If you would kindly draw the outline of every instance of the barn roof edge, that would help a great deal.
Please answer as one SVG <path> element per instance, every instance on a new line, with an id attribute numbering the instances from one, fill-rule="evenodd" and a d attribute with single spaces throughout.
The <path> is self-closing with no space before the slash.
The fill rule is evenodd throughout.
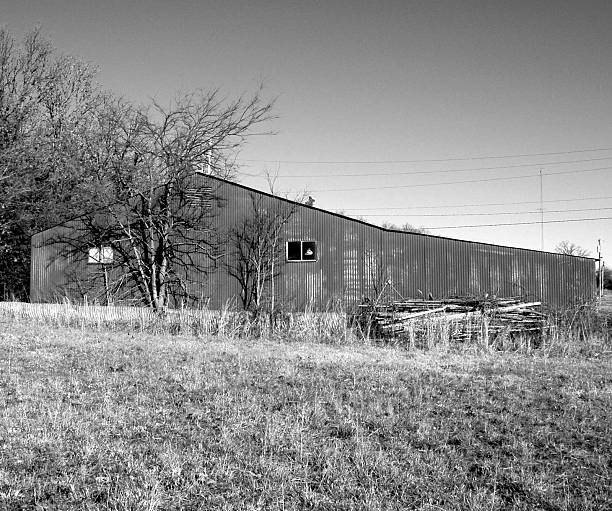
<path id="1" fill-rule="evenodd" d="M 204 178 L 211 179 L 252 192 L 256 193 L 305 208 L 314 210 L 346 220 L 377 229 L 381 231 L 414 236 L 421 236 L 440 239 L 488 246 L 502 248 L 562 256 L 598 261 L 598 259 L 593 257 L 564 254 L 553 252 L 521 247 L 516 247 L 485 242 L 462 239 L 423 233 L 405 231 L 394 229 L 390 229 L 334 212 L 305 204 L 283 197 L 247 186 L 237 182 L 211 175 L 197 173 L 194 175 Z M 85 213 L 71 218 L 36 232 L 30 235 L 30 239 L 40 234 L 85 216 L 90 213 Z"/>
<path id="2" fill-rule="evenodd" d="M 583 256 L 573 255 L 527 248 L 504 245 L 449 237 L 423 233 L 405 231 L 394 229 L 390 229 L 358 219 L 327 210 L 305 204 L 267 192 L 253 188 L 237 182 L 228 180 L 217 176 L 202 174 L 197 174 L 204 178 L 211 178 L 215 180 L 253 192 L 305 208 L 317 211 L 374 228 L 386 232 L 440 239 L 483 245 L 494 247 L 518 250 L 561 256 L 565 256 L 596 261 L 599 259 L 589 256 Z"/>

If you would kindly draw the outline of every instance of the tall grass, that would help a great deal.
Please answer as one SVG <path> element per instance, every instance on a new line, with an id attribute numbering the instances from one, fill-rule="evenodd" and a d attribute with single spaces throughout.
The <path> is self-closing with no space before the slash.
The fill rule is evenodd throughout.
<path id="1" fill-rule="evenodd" d="M 349 316 L 342 311 L 315 312 L 311 309 L 295 313 L 283 312 L 273 316 L 264 314 L 257 315 L 244 311 L 236 311 L 227 306 L 220 310 L 196 309 L 175 309 L 160 313 L 145 307 L 80 305 L 68 303 L 31 304 L 22 302 L 0 302 L 0 315 L 6 318 L 20 320 L 37 321 L 60 327 L 74 327 L 126 331 L 135 331 L 162 334 L 183 334 L 200 336 L 217 335 L 233 338 L 272 336 L 299 341 L 320 341 L 332 343 L 350 343 L 356 340 L 355 333 L 349 324 Z"/>
<path id="2" fill-rule="evenodd" d="M 587 304 L 550 312 L 547 319 L 548 323 L 547 334 L 542 348 L 555 354 L 568 355 L 592 355 L 612 353 L 612 313 L 593 304 Z"/>
<path id="3" fill-rule="evenodd" d="M 275 338 L 291 341 L 321 342 L 331 344 L 353 344 L 359 342 L 374 342 L 378 344 L 401 346 L 407 349 L 435 350 L 508 351 L 529 352 L 537 350 L 543 353 L 566 356 L 612 352 L 612 315 L 592 305 L 583 305 L 561 310 L 552 310 L 547 313 L 542 331 L 517 333 L 504 330 L 492 333 L 489 328 L 489 318 L 468 316 L 463 319 L 450 321 L 442 317 L 426 317 L 412 320 L 404 332 L 391 336 L 382 336 L 365 321 L 339 308 L 318 313 L 311 308 L 301 312 L 281 312 L 255 315 L 245 311 L 235 311 L 228 306 L 216 311 L 204 309 L 177 309 L 160 313 L 141 307 L 78 305 L 69 303 L 53 304 L 31 304 L 19 302 L 0 302 L 0 316 L 17 320 L 37 321 L 60 327 L 92 328 L 102 330 L 144 332 L 158 334 L 182 334 L 200 336 L 217 335 L 230 338 Z"/>

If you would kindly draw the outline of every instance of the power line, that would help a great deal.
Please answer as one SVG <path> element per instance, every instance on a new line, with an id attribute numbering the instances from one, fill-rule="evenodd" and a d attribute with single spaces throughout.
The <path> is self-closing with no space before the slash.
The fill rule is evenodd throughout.
<path id="1" fill-rule="evenodd" d="M 541 162 L 509 165 L 482 167 L 478 167 L 463 169 L 450 169 L 419 171 L 379 172 L 357 173 L 344 173 L 336 174 L 332 173 L 322 174 L 279 174 L 274 177 L 287 179 L 300 178 L 326 178 L 349 177 L 385 176 L 400 175 L 427 175 L 448 173 L 471 172 L 475 171 L 494 170 L 518 168 L 538 167 L 545 166 L 566 164 L 583 163 L 595 161 L 611 160 L 612 156 L 608 157 L 552 162 Z M 252 177 L 264 179 L 268 176 L 260 174 L 244 173 Z"/>
<path id="2" fill-rule="evenodd" d="M 541 201 L 516 201 L 514 202 L 482 203 L 462 204 L 451 204 L 440 206 L 423 206 L 401 207 L 383 207 L 361 208 L 347 208 L 343 211 L 367 211 L 390 210 L 441 209 L 463 207 L 478 207 L 495 206 L 516 205 L 537 204 Z M 567 199 L 545 200 L 544 203 L 570 202 L 579 201 L 595 200 L 612 199 L 612 196 L 600 196 L 596 197 L 586 197 Z"/>
<path id="3" fill-rule="evenodd" d="M 492 227 L 503 226 L 530 225 L 540 225 L 542 221 L 534 221 L 532 222 L 523 222 L 501 223 L 486 224 L 466 225 L 461 225 L 437 227 L 427 227 L 424 229 L 431 230 L 451 229 L 460 228 Z M 596 217 L 594 218 L 566 219 L 560 220 L 547 220 L 542 223 L 546 224 L 551 223 L 580 222 L 585 221 L 610 220 L 612 217 Z"/>
<path id="4" fill-rule="evenodd" d="M 274 159 L 239 159 L 239 161 L 250 162 L 276 163 L 299 164 L 382 164 L 405 163 L 430 163 L 439 162 L 462 161 L 493 159 L 518 158 L 527 157 L 561 155 L 582 153 L 608 151 L 612 150 L 612 146 L 605 148 L 579 149 L 574 150 L 553 152 L 532 153 L 524 154 L 476 156 L 433 159 L 405 160 L 381 160 L 359 161 L 341 161 L 337 160 L 329 161 L 282 160 Z"/>
<path id="5" fill-rule="evenodd" d="M 440 214 L 414 214 L 410 215 L 404 214 L 365 214 L 366 217 L 387 217 L 391 216 L 398 217 L 412 216 L 417 217 L 444 217 L 467 216 L 493 216 L 512 215 L 535 214 L 540 214 L 541 212 L 538 208 L 538 210 L 518 212 L 499 212 L 493 213 L 489 212 L 483 213 L 456 213 L 450 214 L 446 213 Z M 599 211 L 612 210 L 612 206 L 607 208 L 592 208 L 576 209 L 554 210 L 544 210 L 544 213 L 559 213 L 574 212 Z"/>
<path id="6" fill-rule="evenodd" d="M 501 177 L 476 179 L 470 180 L 462 180 L 448 181 L 436 183 L 430 183 L 403 185 L 386 186 L 376 187 L 368 187 L 346 188 L 328 189 L 310 190 L 311 193 L 338 192 L 392 189 L 403 188 L 416 188 L 447 185 L 454 184 L 464 184 L 513 180 L 535 178 L 539 178 L 539 174 L 530 174 L 528 175 L 511 176 Z M 611 170 L 612 167 L 600 167 L 598 168 L 555 172 L 543 173 L 542 176 L 548 176 L 568 174 L 575 174 L 598 171 L 605 170 Z"/>

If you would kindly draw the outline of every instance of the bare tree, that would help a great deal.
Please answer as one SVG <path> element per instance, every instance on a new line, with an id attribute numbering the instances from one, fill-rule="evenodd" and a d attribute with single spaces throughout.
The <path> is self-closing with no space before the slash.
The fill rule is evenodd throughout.
<path id="1" fill-rule="evenodd" d="M 230 249 L 225 264 L 227 272 L 238 281 L 241 289 L 241 299 L 243 308 L 259 314 L 265 311 L 273 314 L 277 306 L 275 284 L 276 278 L 280 273 L 284 259 L 283 230 L 299 206 L 294 202 L 276 200 L 268 201 L 260 195 L 251 194 L 251 206 L 250 215 L 239 224 L 230 229 L 228 239 Z"/>
<path id="2" fill-rule="evenodd" d="M 378 250 L 366 250 L 364 253 L 365 271 L 366 278 L 368 279 L 371 295 L 363 298 L 374 301 L 379 300 L 388 283 L 390 280 L 390 270 L 383 257 Z"/>
<path id="3" fill-rule="evenodd" d="M 566 255 L 571 255 L 575 256 L 588 257 L 590 256 L 590 252 L 586 249 L 585 249 L 574 243 L 564 240 L 557 244 L 555 248 L 555 252 Z"/>
<path id="4" fill-rule="evenodd" d="M 607 290 L 612 290 L 612 269 L 605 267 L 603 269 L 597 270 L 596 275 L 597 282 L 599 283 L 601 277 L 603 288 Z M 600 278 L 600 272 L 603 273 Z"/>
<path id="5" fill-rule="evenodd" d="M 212 181 L 197 175 L 202 171 L 227 178 L 235 173 L 235 154 L 249 135 L 256 134 L 257 127 L 271 118 L 271 103 L 263 100 L 259 92 L 250 97 L 228 102 L 215 90 L 181 96 L 167 109 L 155 102 L 149 109 L 135 108 L 122 101 L 109 101 L 98 115 L 89 143 L 87 164 L 89 171 L 88 193 L 101 207 L 93 214 L 82 217 L 70 235 L 56 239 L 72 251 L 84 254 L 93 247 L 109 247 L 113 254 L 111 273 L 124 279 L 124 286 L 136 292 L 142 303 L 161 311 L 168 306 L 171 296 L 176 300 L 196 300 L 189 286 L 215 268 L 219 253 L 219 238 L 215 218 L 223 204 Z"/>

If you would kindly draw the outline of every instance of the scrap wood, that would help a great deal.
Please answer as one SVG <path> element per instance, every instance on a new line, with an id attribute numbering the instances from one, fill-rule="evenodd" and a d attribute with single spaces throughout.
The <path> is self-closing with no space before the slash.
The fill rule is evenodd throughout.
<path id="1" fill-rule="evenodd" d="M 530 302 L 528 303 L 523 303 L 511 306 L 498 308 L 497 311 L 499 312 L 503 312 L 516 310 L 528 308 L 541 305 L 541 302 Z"/>
<path id="2" fill-rule="evenodd" d="M 379 313 L 378 316 L 382 318 L 407 319 L 411 319 L 445 311 L 447 307 L 443 306 L 435 309 L 431 309 L 423 311 L 405 313 L 407 312 L 393 312 Z"/>
<path id="3" fill-rule="evenodd" d="M 381 304 L 361 304 L 362 314 L 366 312 L 382 334 L 394 334 L 411 330 L 422 331 L 428 328 L 427 321 L 431 319 L 453 324 L 451 338 L 458 340 L 473 336 L 485 328 L 491 334 L 533 332 L 541 332 L 544 327 L 544 314 L 534 309 L 541 306 L 541 302 L 524 302 L 514 297 L 501 299 L 485 297 L 483 300 L 472 297 L 457 297 L 441 300 L 405 300 Z"/>

